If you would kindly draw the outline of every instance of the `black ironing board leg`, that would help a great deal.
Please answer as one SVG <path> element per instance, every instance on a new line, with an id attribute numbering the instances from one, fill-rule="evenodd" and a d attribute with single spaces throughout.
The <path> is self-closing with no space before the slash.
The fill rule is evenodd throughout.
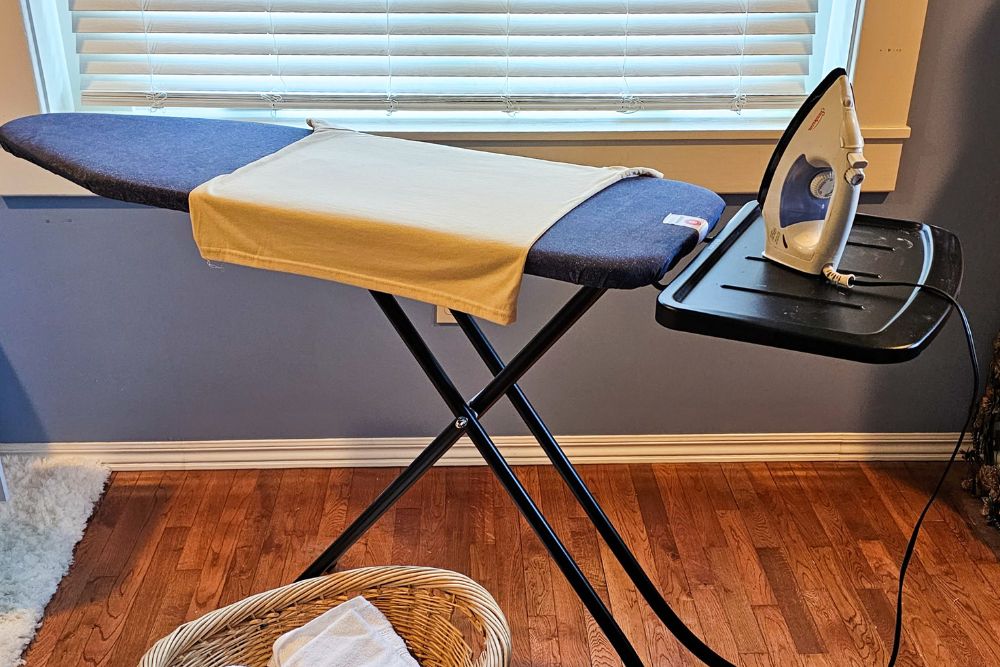
<path id="1" fill-rule="evenodd" d="M 445 453 L 467 431 L 450 423 L 431 443 L 341 534 L 299 577 L 297 581 L 319 576 L 333 569 L 340 557 Z M 503 395 L 516 382 L 546 353 L 607 290 L 597 288 L 583 287 L 552 317 L 490 383 L 468 403 L 476 415 L 483 416 Z M 381 307 L 388 295 L 372 292 L 373 296 Z"/>
<path id="2" fill-rule="evenodd" d="M 638 590 L 660 619 L 689 650 L 708 665 L 730 665 L 690 631 L 668 605 L 603 511 L 521 389 L 516 383 L 598 299 L 605 290 L 582 287 L 505 366 L 475 321 L 465 313 L 455 312 L 456 321 L 495 377 L 471 401 L 466 402 L 393 296 L 372 291 L 373 297 L 456 418 L 300 576 L 299 580 L 321 575 L 331 569 L 342 555 L 464 434 L 468 435 L 491 470 L 503 486 L 626 666 L 641 667 L 642 663 L 630 642 L 480 423 L 479 418 L 503 396 L 507 396 Z"/>
<path id="3" fill-rule="evenodd" d="M 665 600 L 624 541 L 532 405 L 518 385 L 514 384 L 507 390 L 507 397 L 579 503 L 637 589 L 658 617 L 679 640 L 695 655 L 708 664 L 721 658 L 690 631 Z M 505 367 L 502 360 L 474 320 L 468 314 L 452 311 L 455 319 L 493 375 L 499 374 Z"/>
<path id="4" fill-rule="evenodd" d="M 296 581 L 300 581 L 320 576 L 330 571 L 347 550 L 356 543 L 381 516 L 452 447 L 464 431 L 450 427 L 429 445 L 376 498 L 324 551 L 321 555 L 300 574 Z"/>
<path id="5" fill-rule="evenodd" d="M 497 402 L 506 392 L 604 293 L 602 289 L 582 288 L 547 323 L 494 379 L 471 402 L 466 403 L 395 299 L 387 294 L 372 292 L 374 298 L 456 417 L 455 421 L 382 493 L 300 578 L 324 573 L 395 501 L 410 486 L 464 433 L 468 434 L 488 465 L 500 481 L 586 607 L 627 667 L 641 667 L 641 661 L 620 627 L 521 484 L 479 422 L 479 417 Z"/>
<path id="6" fill-rule="evenodd" d="M 478 415 L 461 395 L 393 296 L 372 292 L 377 302 L 433 385 L 456 417 L 455 430 L 464 429 L 549 553 L 578 596 L 591 614 L 627 667 L 641 667 L 641 662 L 635 650 L 606 606 L 566 549 L 522 485 L 480 423 Z"/>

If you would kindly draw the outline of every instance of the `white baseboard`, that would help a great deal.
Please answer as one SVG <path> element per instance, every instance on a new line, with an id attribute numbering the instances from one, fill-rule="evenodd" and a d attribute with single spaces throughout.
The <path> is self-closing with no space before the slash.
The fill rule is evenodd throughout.
<path id="1" fill-rule="evenodd" d="M 784 461 L 945 460 L 951 453 L 958 434 L 946 433 L 781 433 L 769 434 L 597 435 L 564 436 L 557 439 L 576 464 L 611 463 Z M 90 456 L 114 470 L 209 469 L 254 468 L 407 466 L 431 438 L 333 438 L 329 439 L 24 443 L 0 444 L 0 454 L 21 454 Z M 525 465 L 542 464 L 547 460 L 531 436 L 497 436 L 495 440 L 511 464 Z M 469 440 L 463 437 L 440 462 L 447 465 L 482 465 L 482 460 Z"/>

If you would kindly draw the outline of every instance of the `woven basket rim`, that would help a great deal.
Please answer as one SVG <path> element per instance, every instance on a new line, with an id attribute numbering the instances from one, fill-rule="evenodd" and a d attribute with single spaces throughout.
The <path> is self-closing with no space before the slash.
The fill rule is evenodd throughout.
<path id="1" fill-rule="evenodd" d="M 481 623 L 484 642 L 483 650 L 474 664 L 489 667 L 509 665 L 511 650 L 510 630 L 502 610 L 487 590 L 469 577 L 453 571 L 423 566 L 372 566 L 338 572 L 290 584 L 253 595 L 187 622 L 156 642 L 142 658 L 138 667 L 163 667 L 169 660 L 183 654 L 178 652 L 192 646 L 198 641 L 282 607 L 295 603 L 304 603 L 353 591 L 382 587 L 395 587 L 442 592 L 461 605 Z"/>

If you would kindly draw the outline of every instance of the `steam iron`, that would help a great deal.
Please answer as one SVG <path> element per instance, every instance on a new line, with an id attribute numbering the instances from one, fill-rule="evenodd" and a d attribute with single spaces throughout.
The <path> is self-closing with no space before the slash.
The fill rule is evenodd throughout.
<path id="1" fill-rule="evenodd" d="M 793 118 L 780 139 L 768 164 L 757 198 L 763 212 L 766 234 L 764 257 L 804 273 L 835 275 L 854 220 L 867 161 L 863 154 L 863 140 L 855 110 L 852 87 L 843 68 L 831 71 L 808 97 Z"/>
<path id="2" fill-rule="evenodd" d="M 710 244 L 660 291 L 656 319 L 667 328 L 868 363 L 895 363 L 916 357 L 941 329 L 953 306 L 940 295 L 954 296 L 960 287 L 963 263 L 960 243 L 953 233 L 933 225 L 855 213 L 866 163 L 849 81 L 843 68 L 832 71 L 808 97 L 781 138 L 766 170 L 757 201 L 750 201 L 726 223 Z"/>

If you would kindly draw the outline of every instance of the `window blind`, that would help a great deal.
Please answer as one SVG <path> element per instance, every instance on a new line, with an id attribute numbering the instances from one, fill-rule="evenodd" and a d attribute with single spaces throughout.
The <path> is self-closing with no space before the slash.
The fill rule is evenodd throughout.
<path id="1" fill-rule="evenodd" d="M 585 110 L 794 108 L 801 102 L 818 65 L 814 56 L 820 0 L 68 0 L 79 60 L 81 97 L 84 104 L 240 108 Z"/>

